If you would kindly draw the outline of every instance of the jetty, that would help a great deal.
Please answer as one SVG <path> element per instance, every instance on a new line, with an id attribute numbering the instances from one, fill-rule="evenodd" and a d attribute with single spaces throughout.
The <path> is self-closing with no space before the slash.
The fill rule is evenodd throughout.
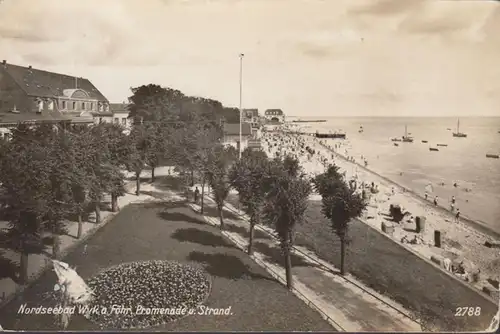
<path id="1" fill-rule="evenodd" d="M 323 119 L 315 120 L 305 120 L 299 119 L 297 120 L 292 120 L 293 123 L 321 123 L 326 122 L 328 121 Z"/>
<path id="2" fill-rule="evenodd" d="M 330 133 L 322 133 L 316 132 L 315 134 L 316 138 L 320 138 L 341 139 L 346 139 L 346 135 L 347 134 L 338 132 Z"/>

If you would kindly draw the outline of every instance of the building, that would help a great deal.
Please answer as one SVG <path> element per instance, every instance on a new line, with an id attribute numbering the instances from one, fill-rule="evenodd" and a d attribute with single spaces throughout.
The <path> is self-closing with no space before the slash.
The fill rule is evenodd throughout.
<path id="1" fill-rule="evenodd" d="M 10 64 L 4 60 L 0 65 L 0 127 L 3 133 L 9 133 L 7 129 L 16 126 L 20 123 L 67 123 L 92 124 L 94 121 L 92 113 L 98 111 L 104 112 L 109 111 L 109 103 L 105 96 L 87 79 L 36 69 L 30 66 L 26 67 Z"/>
<path id="2" fill-rule="evenodd" d="M 265 118 L 267 122 L 276 123 L 284 123 L 285 121 L 285 115 L 281 109 L 267 109 L 264 114 L 264 118 Z"/>
<path id="3" fill-rule="evenodd" d="M 130 129 L 132 122 L 128 118 L 130 112 L 129 109 L 129 105 L 125 103 L 110 103 L 108 111 L 104 112 L 94 112 L 93 115 L 94 119 L 94 123 L 98 124 L 103 122 L 119 124 L 126 129 Z"/>
<path id="4" fill-rule="evenodd" d="M 259 113 L 257 108 L 252 108 L 254 109 L 243 109 L 243 113 L 242 122 L 249 123 L 251 124 L 252 128 L 252 134 L 256 137 L 260 137 L 260 120 Z"/>
<path id="5" fill-rule="evenodd" d="M 239 151 L 240 141 L 240 123 L 225 123 L 223 127 L 224 136 L 223 139 L 223 145 L 230 145 L 234 147 Z M 250 123 L 243 123 L 243 121 L 241 125 L 242 133 L 242 151 L 248 147 L 249 141 L 253 139 L 251 125 Z"/>

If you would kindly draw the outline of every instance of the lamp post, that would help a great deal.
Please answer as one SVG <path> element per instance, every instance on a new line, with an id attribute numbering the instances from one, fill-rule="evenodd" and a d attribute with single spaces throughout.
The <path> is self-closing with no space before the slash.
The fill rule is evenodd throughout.
<path id="1" fill-rule="evenodd" d="M 243 81 L 242 83 L 243 67 L 243 59 L 244 55 L 242 52 L 239 56 L 240 60 L 240 64 L 239 83 L 239 110 L 240 114 L 239 125 L 239 159 L 241 159 L 242 153 L 242 87 Z"/>

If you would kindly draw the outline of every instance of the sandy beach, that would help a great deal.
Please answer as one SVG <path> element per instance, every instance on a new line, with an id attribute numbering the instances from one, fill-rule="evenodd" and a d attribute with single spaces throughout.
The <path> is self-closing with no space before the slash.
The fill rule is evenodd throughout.
<path id="1" fill-rule="evenodd" d="M 313 136 L 292 134 L 283 128 L 278 132 L 264 132 L 263 137 L 264 149 L 271 156 L 288 153 L 297 156 L 306 172 L 312 176 L 323 172 L 326 166 L 334 161 L 346 175 L 348 180 L 355 179 L 358 185 L 364 184 L 369 186 L 373 183 L 378 192 L 372 193 L 366 188 L 369 195 L 369 206 L 361 220 L 375 229 L 380 230 L 383 222 L 390 224 L 388 217 L 390 204 L 397 204 L 410 213 L 399 224 L 395 223 L 392 238 L 399 242 L 404 244 L 425 258 L 437 260 L 444 266 L 448 267 L 448 260 L 456 266 L 461 262 L 465 272 L 460 273 L 454 272 L 459 278 L 481 290 L 485 288 L 492 292 L 491 296 L 498 296 L 498 290 L 495 286 L 500 276 L 500 249 L 486 247 L 485 242 L 496 243 L 495 238 L 475 228 L 468 222 L 461 220 L 456 221 L 455 215 L 439 207 L 434 207 L 432 194 L 429 195 L 429 200 L 425 201 L 417 195 L 399 186 L 369 170 L 369 165 L 365 167 L 363 162 L 358 158 L 358 163 L 348 160 L 352 147 L 347 148 L 346 143 L 341 140 L 319 140 Z M 426 216 L 425 231 L 418 233 L 414 232 L 416 216 Z M 434 246 L 434 230 L 441 230 L 443 243 L 440 248 Z M 479 273 L 477 282 L 473 282 L 473 273 Z M 310 199 L 321 200 L 320 196 L 316 194 Z M 315 154 L 309 154 L 305 148 L 313 149 Z M 362 148 L 356 148 L 357 155 L 361 155 Z M 443 202 L 447 199 L 437 199 Z M 452 267 L 447 270 L 452 272 Z"/>

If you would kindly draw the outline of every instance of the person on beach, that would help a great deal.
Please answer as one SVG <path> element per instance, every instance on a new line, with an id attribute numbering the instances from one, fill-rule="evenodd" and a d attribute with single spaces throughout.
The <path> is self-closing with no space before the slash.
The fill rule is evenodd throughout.
<path id="1" fill-rule="evenodd" d="M 395 193 L 394 187 L 391 188 L 392 194 L 393 196 Z"/>
<path id="2" fill-rule="evenodd" d="M 428 194 L 426 191 L 424 195 L 425 196 L 425 200 L 428 200 Z"/>
<path id="3" fill-rule="evenodd" d="M 453 212 L 455 208 L 455 205 L 452 201 L 450 204 L 450 211 Z"/>
<path id="4" fill-rule="evenodd" d="M 194 192 L 194 202 L 197 203 L 198 203 L 198 199 L 200 192 L 197 186 Z"/>
<path id="5" fill-rule="evenodd" d="M 460 211 L 457 207 L 457 211 L 455 215 L 455 223 L 459 223 L 460 213 Z"/>
<path id="6" fill-rule="evenodd" d="M 434 205 L 437 206 L 438 204 L 438 196 L 435 196 L 434 201 Z"/>

